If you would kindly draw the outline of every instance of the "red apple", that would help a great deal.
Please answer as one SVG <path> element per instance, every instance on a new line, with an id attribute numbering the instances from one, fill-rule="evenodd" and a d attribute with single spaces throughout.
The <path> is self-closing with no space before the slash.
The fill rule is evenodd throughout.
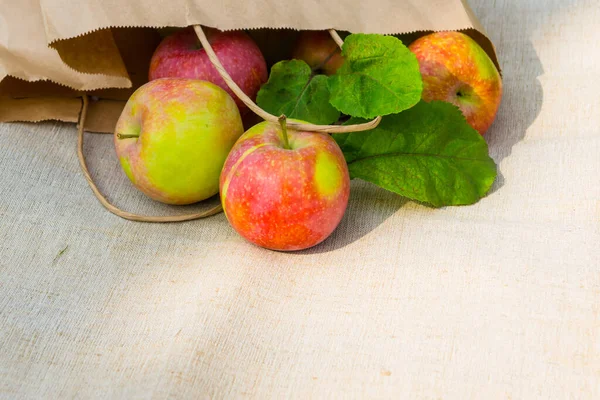
<path id="1" fill-rule="evenodd" d="M 157 48 L 151 60 L 149 72 L 149 80 L 167 77 L 176 77 L 196 79 L 212 82 L 227 91 L 234 99 L 243 115 L 249 110 L 230 90 L 211 63 L 196 34 L 192 28 L 186 28 L 166 37 Z M 204 28 L 208 40 L 222 64 L 232 78 L 248 96 L 254 100 L 262 84 L 266 82 L 268 77 L 265 59 L 255 42 L 245 33 L 241 31 L 231 31 L 223 32 L 209 28 Z"/>
<path id="2" fill-rule="evenodd" d="M 335 42 L 327 31 L 303 31 L 300 34 L 294 48 L 292 58 L 305 61 L 313 70 L 321 70 L 325 75 L 333 75 L 344 62 L 339 46 Z"/>
<path id="3" fill-rule="evenodd" d="M 264 122 L 253 126 L 237 141 L 226 161 L 220 179 L 221 199 L 226 216 L 234 229 L 250 242 L 269 249 L 287 251 L 306 249 L 323 241 L 332 233 L 342 219 L 348 202 L 350 183 L 348 169 L 343 155 L 337 143 L 327 134 L 288 130 L 289 144 L 287 149 L 280 125 Z"/>
<path id="4" fill-rule="evenodd" d="M 460 32 L 437 32 L 425 36 L 412 43 L 409 48 L 417 57 L 423 79 L 423 92 L 422 97 L 424 101 L 440 100 L 452 103 L 459 107 L 465 116 L 468 123 L 482 135 L 488 130 L 494 120 L 500 104 L 502 95 L 502 81 L 499 73 L 493 62 L 482 48 L 470 37 Z"/>

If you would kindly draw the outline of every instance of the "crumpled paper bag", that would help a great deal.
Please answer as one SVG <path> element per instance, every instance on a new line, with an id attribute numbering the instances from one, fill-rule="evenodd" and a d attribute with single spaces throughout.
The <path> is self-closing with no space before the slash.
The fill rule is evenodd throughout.
<path id="1" fill-rule="evenodd" d="M 83 91 L 93 96 L 85 126 L 88 131 L 111 132 L 126 100 L 133 91 L 146 81 L 149 61 L 160 39 L 157 27 L 181 27 L 199 24 L 223 29 L 249 29 L 270 63 L 289 56 L 290 47 L 298 30 L 331 28 L 357 33 L 405 34 L 404 40 L 408 42 L 431 31 L 463 30 L 477 41 L 498 66 L 495 49 L 465 0 L 352 0 L 323 2 L 319 0 L 224 0 L 220 1 L 182 0 L 158 1 L 82 0 L 75 4 L 68 0 L 0 0 L 0 122 L 56 120 L 77 122 L 82 105 L 80 97 Z"/>

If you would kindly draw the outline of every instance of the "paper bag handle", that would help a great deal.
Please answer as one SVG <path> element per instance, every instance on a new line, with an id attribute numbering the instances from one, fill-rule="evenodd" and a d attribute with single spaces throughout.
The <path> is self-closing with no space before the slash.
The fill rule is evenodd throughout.
<path id="1" fill-rule="evenodd" d="M 203 212 L 172 216 L 152 216 L 136 214 L 125 211 L 110 203 L 98 188 L 90 174 L 83 151 L 85 122 L 87 115 L 89 99 L 85 93 L 82 98 L 83 104 L 78 127 L 78 134 L 77 155 L 84 176 L 96 198 L 110 212 L 124 219 L 141 222 L 165 223 L 170 222 L 180 222 L 204 218 L 217 214 L 223 211 L 221 204 Z M 278 124 L 284 116 L 278 117 L 269 113 L 261 108 L 245 94 L 233 80 L 220 62 L 200 25 L 195 25 L 194 29 L 211 62 L 227 85 L 246 106 L 266 121 Z M 336 134 L 371 130 L 378 126 L 381 120 L 381 115 L 366 123 L 353 125 L 319 125 L 295 122 L 291 121 L 287 122 L 287 126 L 292 129 L 313 132 L 319 132 Z M 343 46 L 343 41 L 336 31 L 332 29 L 328 31 L 339 47 Z"/>
<path id="2" fill-rule="evenodd" d="M 234 81 L 222 65 L 210 44 L 201 26 L 199 25 L 194 25 L 194 29 L 199 39 L 211 62 L 221 77 L 238 98 L 251 110 L 266 121 L 278 124 L 283 116 L 279 117 L 271 114 L 259 107 L 250 97 L 246 95 Z M 302 123 L 290 121 L 287 122 L 287 127 L 292 129 L 311 132 L 319 132 L 335 134 L 364 131 L 371 130 L 378 126 L 381 120 L 381 115 L 366 123 L 351 125 L 321 125 Z M 329 33 L 336 43 L 341 48 L 343 44 L 343 40 L 334 29 L 330 29 Z"/>
<path id="3" fill-rule="evenodd" d="M 77 154 L 81 168 L 85 178 L 94 194 L 100 203 L 110 212 L 124 219 L 141 222 L 167 223 L 168 222 L 180 222 L 204 218 L 220 213 L 223 209 L 220 203 L 216 206 L 202 212 L 181 215 L 169 216 L 150 216 L 131 213 L 123 210 L 111 204 L 98 188 L 90 174 L 83 151 L 84 137 L 84 129 L 87 113 L 89 101 L 88 96 L 83 94 L 83 105 L 79 120 L 78 133 Z"/>

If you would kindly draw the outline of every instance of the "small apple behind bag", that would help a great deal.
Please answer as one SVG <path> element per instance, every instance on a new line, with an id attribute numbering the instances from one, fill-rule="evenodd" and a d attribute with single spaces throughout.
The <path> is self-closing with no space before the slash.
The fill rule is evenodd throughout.
<path id="1" fill-rule="evenodd" d="M 328 31 L 304 31 L 299 34 L 292 54 L 292 58 L 305 61 L 310 66 L 313 71 L 318 71 L 322 72 L 326 75 L 333 75 L 341 67 L 344 62 L 340 48 L 332 38 Z"/>
<path id="2" fill-rule="evenodd" d="M 192 28 L 185 28 L 168 36 L 159 44 L 152 57 L 149 72 L 149 80 L 168 77 L 176 77 L 202 80 L 214 83 L 229 93 L 235 101 L 243 116 L 249 110 L 231 90 L 211 63 L 196 34 Z M 222 32 L 216 29 L 204 28 L 208 39 L 217 56 L 236 84 L 241 88 L 244 93 L 254 100 L 262 84 L 266 82 L 268 77 L 266 63 L 262 53 L 254 41 L 244 31 L 232 31 Z"/>
<path id="3" fill-rule="evenodd" d="M 280 125 L 264 121 L 256 125 L 245 133 L 237 142 L 226 161 L 220 179 L 221 200 L 226 217 L 234 229 L 247 240 L 262 247 L 283 251 L 303 250 L 324 241 L 335 229 L 343 217 L 349 198 L 350 182 L 347 164 L 339 147 L 329 134 L 322 133 L 287 130 L 285 123 Z"/>
<path id="4" fill-rule="evenodd" d="M 421 37 L 411 44 L 408 48 L 417 56 L 423 81 L 423 89 L 422 98 L 426 101 L 439 100 L 449 102 L 459 107 L 465 116 L 468 123 L 482 135 L 488 130 L 495 118 L 502 98 L 502 79 L 496 67 L 485 51 L 472 39 L 465 34 L 458 32 L 438 32 Z"/>

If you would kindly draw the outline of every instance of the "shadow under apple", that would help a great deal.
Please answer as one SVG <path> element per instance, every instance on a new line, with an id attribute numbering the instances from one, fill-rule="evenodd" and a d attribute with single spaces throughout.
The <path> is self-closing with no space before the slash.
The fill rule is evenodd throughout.
<path id="1" fill-rule="evenodd" d="M 499 166 L 499 173 L 496 181 L 490 191 L 491 194 L 500 189 L 505 183 L 501 170 L 501 164 L 504 159 L 510 156 L 514 147 L 523 140 L 528 130 L 536 120 L 541 111 L 544 96 L 539 77 L 543 75 L 544 69 L 531 39 L 533 32 L 544 23 L 543 16 L 530 13 L 526 2 L 504 2 L 495 8 L 489 7 L 489 3 L 481 0 L 470 2 L 472 7 L 487 30 L 490 37 L 496 48 L 503 77 L 503 97 L 498 114 L 494 123 L 485 135 L 490 151 L 490 155 Z M 564 5 L 560 3 L 549 5 L 551 12 L 558 12 Z M 517 32 L 511 35 L 501 36 L 501 32 L 505 31 L 509 25 Z"/>
<path id="2" fill-rule="evenodd" d="M 353 180 L 351 183 L 351 191 L 348 206 L 345 214 L 342 220 L 331 236 L 321 243 L 314 247 L 301 251 L 295 252 L 289 254 L 296 255 L 319 254 L 340 249 L 360 239 L 378 227 L 401 208 L 410 201 L 398 195 L 361 180 Z"/>

